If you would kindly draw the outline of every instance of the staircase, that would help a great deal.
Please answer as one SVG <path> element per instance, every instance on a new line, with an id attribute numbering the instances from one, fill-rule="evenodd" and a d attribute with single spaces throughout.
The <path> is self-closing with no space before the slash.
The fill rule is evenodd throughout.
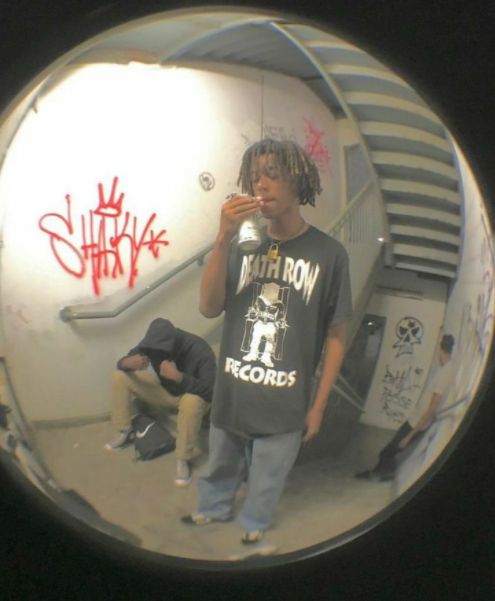
<path id="1" fill-rule="evenodd" d="M 389 223 L 390 244 L 388 262 L 395 267 L 449 279 L 456 278 L 461 242 L 461 188 L 455 164 L 455 153 L 448 132 L 438 118 L 407 83 L 370 55 L 333 35 L 309 26 L 268 19 L 264 22 L 242 22 L 198 36 L 167 55 L 166 60 L 222 61 L 273 70 L 300 78 L 322 98 L 337 117 L 347 118 L 353 124 L 382 197 Z"/>

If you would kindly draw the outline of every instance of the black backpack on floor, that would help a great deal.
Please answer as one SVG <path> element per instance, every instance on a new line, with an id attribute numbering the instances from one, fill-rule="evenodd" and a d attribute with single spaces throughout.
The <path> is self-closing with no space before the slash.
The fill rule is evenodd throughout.
<path id="1" fill-rule="evenodd" d="M 144 414 L 140 414 L 135 417 L 132 423 L 134 434 L 135 461 L 146 461 L 175 450 L 175 440 L 166 427 L 149 416 Z"/>

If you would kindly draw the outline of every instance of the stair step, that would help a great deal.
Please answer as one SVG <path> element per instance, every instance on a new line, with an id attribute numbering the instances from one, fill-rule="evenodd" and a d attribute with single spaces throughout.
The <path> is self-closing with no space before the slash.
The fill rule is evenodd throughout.
<path id="1" fill-rule="evenodd" d="M 448 165 L 453 165 L 452 149 L 449 143 L 443 138 L 416 128 L 402 125 L 395 125 L 377 122 L 361 121 L 359 125 L 361 132 L 366 139 L 372 151 L 377 151 L 400 152 L 412 154 L 439 161 Z"/>
<path id="2" fill-rule="evenodd" d="M 444 139 L 446 129 L 436 115 L 422 104 L 382 94 L 361 92 L 348 92 L 344 93 L 345 100 L 351 106 L 356 117 L 361 121 L 390 123 L 418 128 Z"/>
<path id="3" fill-rule="evenodd" d="M 440 262 L 444 263 L 448 265 L 457 266 L 459 257 L 458 253 L 449 251 L 435 249 L 430 247 L 424 247 L 420 245 L 416 245 L 400 243 L 392 243 L 392 252 L 396 255 L 401 255 L 405 257 L 413 257 L 417 259 L 425 259 L 429 261 Z"/>
<path id="4" fill-rule="evenodd" d="M 395 197 L 421 197 L 447 203 L 454 212 L 460 210 L 461 200 L 459 193 L 442 187 L 413 181 L 394 179 L 386 179 L 380 179 L 380 183 L 382 191 Z"/>
<path id="5" fill-rule="evenodd" d="M 395 268 L 410 270 L 416 272 L 421 272 L 439 276 L 446 277 L 450 279 L 454 279 L 457 275 L 457 270 L 451 269 L 445 267 L 429 265 L 426 264 L 422 265 L 415 263 L 410 262 L 400 259 L 402 260 L 397 260 L 394 264 Z"/>
<path id="6" fill-rule="evenodd" d="M 443 187 L 454 191 L 458 190 L 459 184 L 457 173 L 455 169 L 451 166 L 438 161 L 410 154 L 395 152 L 375 151 L 371 153 L 371 158 L 379 175 L 385 179 L 399 179 L 424 183 Z"/>
<path id="7" fill-rule="evenodd" d="M 392 235 L 413 237 L 435 241 L 453 245 L 459 247 L 461 243 L 461 237 L 458 235 L 428 228 L 423 228 L 415 226 L 409 225 L 392 224 L 390 227 L 390 232 Z"/>

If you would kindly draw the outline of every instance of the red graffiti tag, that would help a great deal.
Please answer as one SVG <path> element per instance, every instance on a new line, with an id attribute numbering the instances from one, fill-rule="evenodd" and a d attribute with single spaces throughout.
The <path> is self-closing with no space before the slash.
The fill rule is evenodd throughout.
<path id="1" fill-rule="evenodd" d="M 53 212 L 44 214 L 38 221 L 39 228 L 48 235 L 52 252 L 59 265 L 69 274 L 80 279 L 90 272 L 94 295 L 99 296 L 101 292 L 100 281 L 105 278 L 114 278 L 128 274 L 128 287 L 133 288 L 139 273 L 138 264 L 142 250 L 146 248 L 156 260 L 159 256 L 159 250 L 170 243 L 163 239 L 167 231 L 162 229 L 157 234 L 152 227 L 156 218 L 156 213 L 151 213 L 144 226 L 140 227 L 139 220 L 128 211 L 123 212 L 124 193 L 117 194 L 118 178 L 114 177 L 108 201 L 102 184 L 98 183 L 98 205 L 96 209 L 92 209 L 86 214 L 80 215 L 80 239 L 76 240 L 76 233 L 72 212 L 72 200 L 69 194 L 65 195 L 66 207 L 65 214 Z"/>
<path id="2" fill-rule="evenodd" d="M 322 172 L 328 170 L 330 165 L 330 153 L 323 139 L 324 137 L 324 131 L 317 128 L 308 119 L 304 119 L 304 126 L 306 138 L 305 149 Z"/>

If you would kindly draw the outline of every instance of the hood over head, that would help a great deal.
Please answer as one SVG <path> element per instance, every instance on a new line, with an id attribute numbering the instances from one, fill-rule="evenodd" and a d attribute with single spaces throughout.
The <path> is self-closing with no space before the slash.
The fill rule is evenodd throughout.
<path id="1" fill-rule="evenodd" d="M 177 330 L 170 321 L 162 318 L 157 318 L 151 322 L 145 335 L 138 345 L 138 347 L 145 355 L 147 351 L 159 351 L 172 354 L 176 345 L 178 334 Z"/>

